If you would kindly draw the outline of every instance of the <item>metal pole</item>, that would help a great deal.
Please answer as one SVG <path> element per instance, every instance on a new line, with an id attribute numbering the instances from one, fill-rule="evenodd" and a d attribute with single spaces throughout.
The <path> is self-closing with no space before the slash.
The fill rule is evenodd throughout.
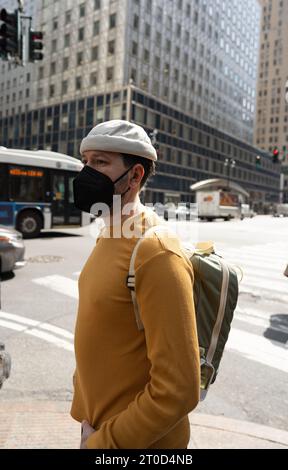
<path id="1" fill-rule="evenodd" d="M 281 204 L 283 203 L 283 199 L 284 185 L 284 173 L 281 173 L 280 176 L 280 186 L 279 199 L 279 203 Z"/>

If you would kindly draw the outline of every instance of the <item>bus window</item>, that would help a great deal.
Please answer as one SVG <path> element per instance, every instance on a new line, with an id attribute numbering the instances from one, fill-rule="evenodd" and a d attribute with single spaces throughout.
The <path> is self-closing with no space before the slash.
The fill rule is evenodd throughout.
<path id="1" fill-rule="evenodd" d="M 74 204 L 74 198 L 73 185 L 73 181 L 75 177 L 75 176 L 70 177 L 69 175 L 68 184 L 68 200 L 69 204 Z"/>
<path id="2" fill-rule="evenodd" d="M 9 172 L 10 200 L 22 202 L 41 202 L 45 200 L 45 190 L 44 186 L 43 181 L 44 174 L 43 169 L 39 169 L 32 167 L 27 167 L 21 166 L 17 167 L 11 166 L 10 165 Z"/>
<path id="3" fill-rule="evenodd" d="M 53 193 L 52 214 L 52 220 L 53 224 L 65 224 L 65 210 L 66 206 L 65 201 L 65 178 L 64 174 L 58 173 L 54 173 L 52 179 L 53 177 L 53 182 L 52 189 Z"/>
<path id="4" fill-rule="evenodd" d="M 7 186 L 7 180 L 6 169 L 6 165 L 0 165 L 0 201 L 8 201 Z"/>

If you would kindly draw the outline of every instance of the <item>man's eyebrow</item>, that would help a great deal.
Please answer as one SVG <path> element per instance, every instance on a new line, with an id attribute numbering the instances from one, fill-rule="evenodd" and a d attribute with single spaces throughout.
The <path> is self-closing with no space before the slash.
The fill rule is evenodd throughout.
<path id="1" fill-rule="evenodd" d="M 100 154 L 94 153 L 93 154 L 92 152 L 91 157 L 96 158 L 105 158 L 109 159 L 112 158 L 107 155 Z M 84 155 L 83 158 L 85 158 Z"/>

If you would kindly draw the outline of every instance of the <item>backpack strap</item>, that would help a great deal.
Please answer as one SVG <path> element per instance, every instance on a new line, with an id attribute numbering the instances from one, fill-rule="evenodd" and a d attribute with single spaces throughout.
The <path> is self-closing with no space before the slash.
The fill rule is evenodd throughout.
<path id="1" fill-rule="evenodd" d="M 227 265 L 223 259 L 219 257 L 219 261 L 222 268 L 222 283 L 221 287 L 220 300 L 217 315 L 217 319 L 214 326 L 211 338 L 211 342 L 207 354 L 206 359 L 207 363 L 211 364 L 216 350 L 223 320 L 224 318 L 227 300 L 227 296 L 229 283 L 229 270 Z"/>
<path id="2" fill-rule="evenodd" d="M 134 248 L 131 256 L 129 269 L 129 273 L 126 280 L 126 284 L 128 288 L 129 288 L 131 292 L 131 296 L 133 304 L 138 330 L 143 330 L 144 326 L 141 320 L 139 309 L 136 296 L 135 287 L 135 263 L 138 250 L 140 245 L 143 240 L 153 234 L 160 233 L 168 233 L 168 228 L 163 225 L 157 225 L 149 228 L 137 242 Z"/>

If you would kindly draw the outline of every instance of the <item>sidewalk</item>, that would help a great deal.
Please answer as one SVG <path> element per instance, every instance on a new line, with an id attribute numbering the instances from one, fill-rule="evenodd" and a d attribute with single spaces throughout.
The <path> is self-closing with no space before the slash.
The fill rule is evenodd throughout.
<path id="1" fill-rule="evenodd" d="M 38 449 L 43 448 L 47 449 L 58 448 L 78 448 L 80 440 L 80 425 L 69 416 L 70 403 L 49 401 L 13 402 L 5 401 L 0 404 L 0 448 L 21 449 L 27 448 Z M 253 449 L 288 449 L 288 432 L 248 422 L 203 414 L 194 412 L 190 414 L 191 434 L 189 449 L 205 449 L 214 448 L 219 449 L 223 448 L 238 449 L 246 448 Z"/>

